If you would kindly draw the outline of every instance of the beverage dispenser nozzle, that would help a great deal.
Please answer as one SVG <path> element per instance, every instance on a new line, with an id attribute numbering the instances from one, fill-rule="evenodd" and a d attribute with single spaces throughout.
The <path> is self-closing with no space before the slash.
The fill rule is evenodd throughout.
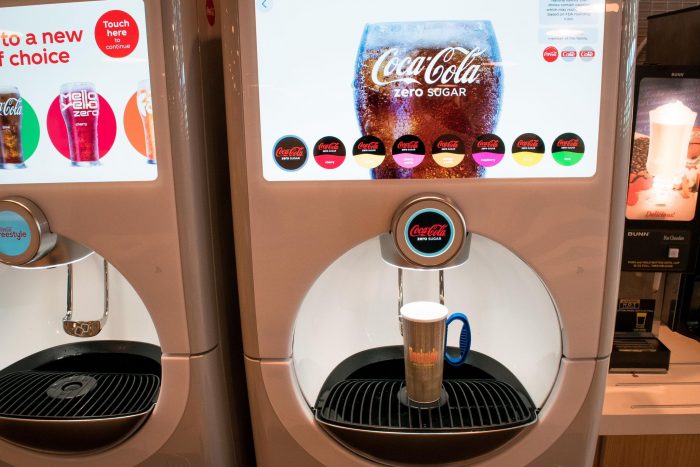
<path id="1" fill-rule="evenodd" d="M 73 264 L 67 264 L 67 292 L 66 313 L 63 319 L 63 329 L 65 333 L 73 337 L 88 338 L 96 336 L 106 325 L 109 313 L 109 269 L 107 261 L 103 259 L 103 264 L 104 310 L 101 318 L 97 320 L 83 321 L 76 321 L 72 320 L 73 312 Z"/>
<path id="2" fill-rule="evenodd" d="M 403 337 L 403 329 L 400 313 L 404 300 L 404 292 L 403 273 L 404 269 L 421 270 L 438 270 L 439 290 L 439 303 L 443 306 L 445 301 L 444 284 L 444 269 L 461 266 L 468 259 L 471 237 L 466 228 L 465 220 L 458 208 L 448 197 L 438 194 L 421 194 L 408 199 L 399 207 L 393 217 L 389 232 L 380 236 L 380 247 L 383 260 L 398 269 L 398 295 L 399 329 Z"/>
<path id="3" fill-rule="evenodd" d="M 398 267 L 398 272 L 398 309 L 397 307 L 398 315 L 399 325 L 401 336 L 403 336 L 403 327 L 401 317 L 401 309 L 404 303 L 403 286 L 403 268 Z M 445 302 L 444 281 L 444 270 L 440 269 L 438 272 L 439 290 L 439 303 L 443 306 Z"/>

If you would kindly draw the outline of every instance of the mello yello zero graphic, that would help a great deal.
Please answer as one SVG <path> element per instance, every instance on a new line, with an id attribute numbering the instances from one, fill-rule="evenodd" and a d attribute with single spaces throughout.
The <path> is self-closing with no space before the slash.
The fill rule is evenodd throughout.
<path id="1" fill-rule="evenodd" d="M 403 135 L 414 135 L 425 142 L 427 151 L 442 134 L 457 135 L 469 148 L 478 135 L 494 131 L 497 123 L 503 87 L 498 45 L 490 21 L 443 21 L 439 22 L 382 23 L 366 25 L 357 58 L 355 81 L 355 103 L 362 134 L 378 136 L 389 147 Z M 373 178 L 467 178 L 484 176 L 484 169 L 468 157 L 455 167 L 440 167 L 429 152 L 417 167 L 403 167 L 393 158 L 387 158 L 382 165 L 372 170 Z"/>
<path id="2" fill-rule="evenodd" d="M 62 86 L 60 92 L 60 106 L 68 134 L 68 139 L 71 163 L 75 166 L 91 166 L 100 165 L 98 139 L 99 96 L 92 83 L 67 83 Z"/>

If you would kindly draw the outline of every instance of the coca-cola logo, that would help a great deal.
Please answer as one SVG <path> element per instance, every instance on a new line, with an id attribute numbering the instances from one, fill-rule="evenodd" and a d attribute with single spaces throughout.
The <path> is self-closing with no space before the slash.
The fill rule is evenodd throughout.
<path id="1" fill-rule="evenodd" d="M 500 145 L 499 141 L 495 139 L 490 139 L 492 140 L 488 140 L 478 141 L 475 143 L 477 148 L 481 150 L 496 149 Z"/>
<path id="2" fill-rule="evenodd" d="M 414 237 L 423 237 L 427 236 L 434 237 L 445 237 L 447 233 L 448 224 L 433 224 L 432 226 L 424 227 L 419 225 L 415 225 L 411 228 L 409 232 L 409 236 Z"/>
<path id="3" fill-rule="evenodd" d="M 559 56 L 559 52 L 557 48 L 553 46 L 549 46 L 544 49 L 543 53 L 543 57 L 545 61 L 549 62 L 553 62 L 557 60 Z"/>
<path id="4" fill-rule="evenodd" d="M 286 136 L 277 141 L 273 149 L 274 159 L 278 166 L 284 170 L 289 171 L 294 171 L 300 169 L 306 163 L 308 156 L 308 151 L 304 142 L 299 138 L 295 136 Z"/>
<path id="5" fill-rule="evenodd" d="M 360 141 L 357 145 L 357 149 L 362 152 L 376 152 L 379 148 L 380 142 L 376 141 L 365 143 Z"/>
<path id="6" fill-rule="evenodd" d="M 544 142 L 538 135 L 531 133 L 525 133 L 527 134 L 520 135 L 515 141 L 512 148 L 512 153 L 527 152 L 532 152 L 542 154 L 544 154 L 545 150 Z"/>
<path id="7" fill-rule="evenodd" d="M 478 48 L 468 49 L 461 47 L 446 47 L 434 55 L 428 56 L 422 54 L 415 56 L 407 56 L 401 55 L 398 48 L 389 48 L 381 54 L 373 66 L 371 75 L 374 83 L 379 86 L 386 86 L 394 83 L 415 84 L 421 84 L 421 79 L 425 85 L 456 85 L 473 84 L 479 80 L 482 60 L 478 59 L 484 54 L 486 50 Z"/>
<path id="8" fill-rule="evenodd" d="M 454 150 L 458 148 L 460 143 L 458 140 L 451 140 L 449 141 L 439 141 L 437 144 L 437 148 L 441 150 Z"/>
<path id="9" fill-rule="evenodd" d="M 2 102 L 0 100 L 0 116 L 22 116 L 22 103 L 21 98 L 16 98 L 12 97 Z"/>
<path id="10" fill-rule="evenodd" d="M 519 149 L 535 149 L 537 146 L 539 142 L 537 139 L 531 139 L 527 140 L 518 140 L 516 144 Z"/>
<path id="11" fill-rule="evenodd" d="M 452 244 L 454 237 L 454 227 L 451 219 L 443 211 L 436 209 L 430 208 L 418 211 L 408 220 L 405 230 L 405 238 L 407 243 L 412 250 L 420 256 L 429 257 L 433 257 L 438 256 L 446 251 Z"/>
<path id="12" fill-rule="evenodd" d="M 305 153 L 306 148 L 302 146 L 293 146 L 295 147 L 285 148 L 281 147 L 276 150 L 276 157 L 303 157 Z"/>
<path id="13" fill-rule="evenodd" d="M 569 139 L 567 140 L 558 140 L 556 143 L 557 147 L 571 149 L 578 148 L 580 144 L 580 140 L 576 139 Z"/>
<path id="14" fill-rule="evenodd" d="M 341 145 L 337 142 L 333 142 L 335 143 L 320 143 L 317 148 L 321 151 L 326 152 L 337 152 L 340 146 Z"/>
<path id="15" fill-rule="evenodd" d="M 419 146 L 419 142 L 415 141 L 403 141 L 397 143 L 397 148 L 401 150 L 410 150 L 415 151 Z"/>

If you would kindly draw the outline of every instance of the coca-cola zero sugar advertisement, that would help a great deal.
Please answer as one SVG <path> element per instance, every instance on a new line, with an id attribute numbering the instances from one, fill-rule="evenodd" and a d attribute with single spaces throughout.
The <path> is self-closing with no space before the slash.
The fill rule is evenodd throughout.
<path id="1" fill-rule="evenodd" d="M 565 3 L 553 0 L 498 1 L 437 0 L 428 4 L 419 0 L 369 1 L 280 0 L 256 3 L 256 25 L 263 173 L 267 181 L 518 178 L 591 177 L 596 171 L 601 78 L 604 0 L 575 0 Z M 381 142 L 387 153 L 380 157 L 357 156 L 341 165 L 308 164 L 296 171 L 285 170 L 275 162 L 274 144 L 285 135 L 296 135 L 308 148 L 329 134 L 350 148 L 363 138 Z M 523 134 L 534 134 L 542 141 L 543 153 L 510 150 Z M 576 134 L 586 152 L 551 150 L 558 137 L 568 134 Z"/>
<path id="2" fill-rule="evenodd" d="M 106 0 L 4 7 L 0 9 L 0 184 L 150 181 L 157 179 L 156 148 L 152 108 L 145 6 L 143 0 Z"/>

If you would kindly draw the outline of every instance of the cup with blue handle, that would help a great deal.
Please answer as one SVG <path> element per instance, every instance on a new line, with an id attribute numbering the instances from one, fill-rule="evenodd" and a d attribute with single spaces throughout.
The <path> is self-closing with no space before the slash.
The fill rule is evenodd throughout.
<path id="1" fill-rule="evenodd" d="M 405 303 L 400 310 L 403 333 L 406 388 L 407 397 L 412 402 L 418 405 L 434 405 L 440 402 L 442 390 L 443 362 L 456 366 L 463 364 L 467 357 L 471 343 L 471 334 L 468 319 L 464 314 L 456 313 L 449 315 L 447 307 L 439 303 L 424 301 Z M 460 335 L 460 354 L 456 357 L 449 356 L 446 351 L 447 332 L 448 326 L 454 321 L 462 321 L 462 327 Z"/>

